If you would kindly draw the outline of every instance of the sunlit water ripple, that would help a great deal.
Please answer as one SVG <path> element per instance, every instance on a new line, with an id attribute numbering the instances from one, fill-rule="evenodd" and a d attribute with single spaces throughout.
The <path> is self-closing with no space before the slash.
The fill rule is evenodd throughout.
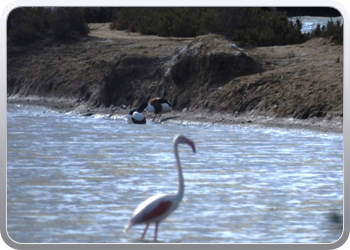
<path id="1" fill-rule="evenodd" d="M 342 235 L 342 225 L 332 222 L 329 217 L 333 213 L 341 215 L 343 210 L 343 136 L 338 134 L 237 125 L 217 125 L 201 123 L 178 123 L 169 121 L 162 124 L 132 125 L 126 123 L 122 117 L 84 117 L 54 112 L 42 108 L 8 105 L 7 120 L 8 127 L 7 150 L 7 222 L 8 234 L 14 241 L 24 243 L 123 243 L 138 242 L 144 226 L 135 226 L 127 235 L 122 231 L 134 209 L 145 199 L 154 194 L 177 191 L 177 179 L 172 140 L 174 134 L 184 134 L 195 141 L 197 150 L 195 154 L 186 146 L 180 146 L 180 156 L 185 179 L 185 196 L 179 208 L 159 226 L 158 240 L 162 242 L 202 243 L 330 243 L 335 241 Z M 155 227 L 151 226 L 145 238 L 152 241 Z"/>

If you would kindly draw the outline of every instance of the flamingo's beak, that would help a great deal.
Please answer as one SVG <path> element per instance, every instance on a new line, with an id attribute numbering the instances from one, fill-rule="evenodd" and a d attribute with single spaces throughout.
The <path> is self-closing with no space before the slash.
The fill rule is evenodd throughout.
<path id="1" fill-rule="evenodd" d="M 192 140 L 188 140 L 187 142 L 190 146 L 195 154 L 196 151 L 195 146 L 195 144 Z"/>

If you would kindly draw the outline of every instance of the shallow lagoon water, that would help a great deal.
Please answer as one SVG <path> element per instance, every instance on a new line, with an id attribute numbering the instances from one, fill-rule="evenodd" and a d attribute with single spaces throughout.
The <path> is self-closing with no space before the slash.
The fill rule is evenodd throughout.
<path id="1" fill-rule="evenodd" d="M 7 121 L 7 227 L 9 236 L 18 243 L 139 243 L 144 226 L 135 226 L 126 234 L 122 231 L 133 211 L 142 201 L 154 194 L 177 191 L 177 177 L 172 141 L 174 134 L 184 134 L 195 141 L 197 152 L 193 153 L 189 147 L 181 145 L 179 151 L 185 179 L 185 196 L 178 209 L 160 224 L 158 238 L 160 242 L 175 243 L 332 243 L 342 235 L 342 225 L 329 219 L 333 213 L 343 214 L 343 134 L 323 133 L 309 131 L 266 128 L 250 125 L 223 125 L 200 123 L 183 123 L 167 121 L 161 124 L 130 125 L 120 116 L 105 117 L 101 116 L 85 117 L 55 112 L 42 108 L 26 106 L 8 105 Z M 148 242 L 153 240 L 154 225 L 151 225 L 144 239 Z"/>

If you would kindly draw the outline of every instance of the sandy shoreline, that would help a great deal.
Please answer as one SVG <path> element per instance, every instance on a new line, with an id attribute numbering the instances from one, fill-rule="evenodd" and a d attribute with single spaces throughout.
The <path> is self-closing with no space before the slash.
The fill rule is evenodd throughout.
<path id="1" fill-rule="evenodd" d="M 224 124 L 256 126 L 261 126 L 274 128 L 295 129 L 309 130 L 327 133 L 343 133 L 343 120 L 338 118 L 333 118 L 330 120 L 319 118 L 310 118 L 305 120 L 292 118 L 278 118 L 254 114 L 254 112 L 240 114 L 238 113 L 217 112 L 213 111 L 205 110 L 200 111 L 188 109 L 181 110 L 183 111 L 173 110 L 172 112 L 162 115 L 161 122 L 174 121 L 182 122 L 184 121 L 210 123 L 213 124 Z M 6 102 L 9 104 L 13 104 L 39 106 L 43 107 L 63 113 L 73 113 L 77 115 L 88 116 L 99 114 L 108 116 L 117 115 L 127 115 L 129 111 L 130 107 L 121 107 L 99 108 L 93 107 L 88 105 L 82 101 L 69 99 L 55 98 L 29 97 L 25 98 L 8 97 Z M 146 114 L 149 123 L 152 114 Z"/>

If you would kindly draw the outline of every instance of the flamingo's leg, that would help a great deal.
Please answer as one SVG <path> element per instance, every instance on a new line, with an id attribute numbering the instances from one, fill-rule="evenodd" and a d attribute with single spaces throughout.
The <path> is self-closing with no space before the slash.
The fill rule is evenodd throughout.
<path id="1" fill-rule="evenodd" d="M 143 233 L 141 237 L 141 239 L 143 239 L 149 226 L 149 223 L 147 223 Z"/>
<path id="2" fill-rule="evenodd" d="M 155 225 L 155 233 L 154 240 L 157 241 L 157 237 L 158 227 L 158 221 Z"/>

